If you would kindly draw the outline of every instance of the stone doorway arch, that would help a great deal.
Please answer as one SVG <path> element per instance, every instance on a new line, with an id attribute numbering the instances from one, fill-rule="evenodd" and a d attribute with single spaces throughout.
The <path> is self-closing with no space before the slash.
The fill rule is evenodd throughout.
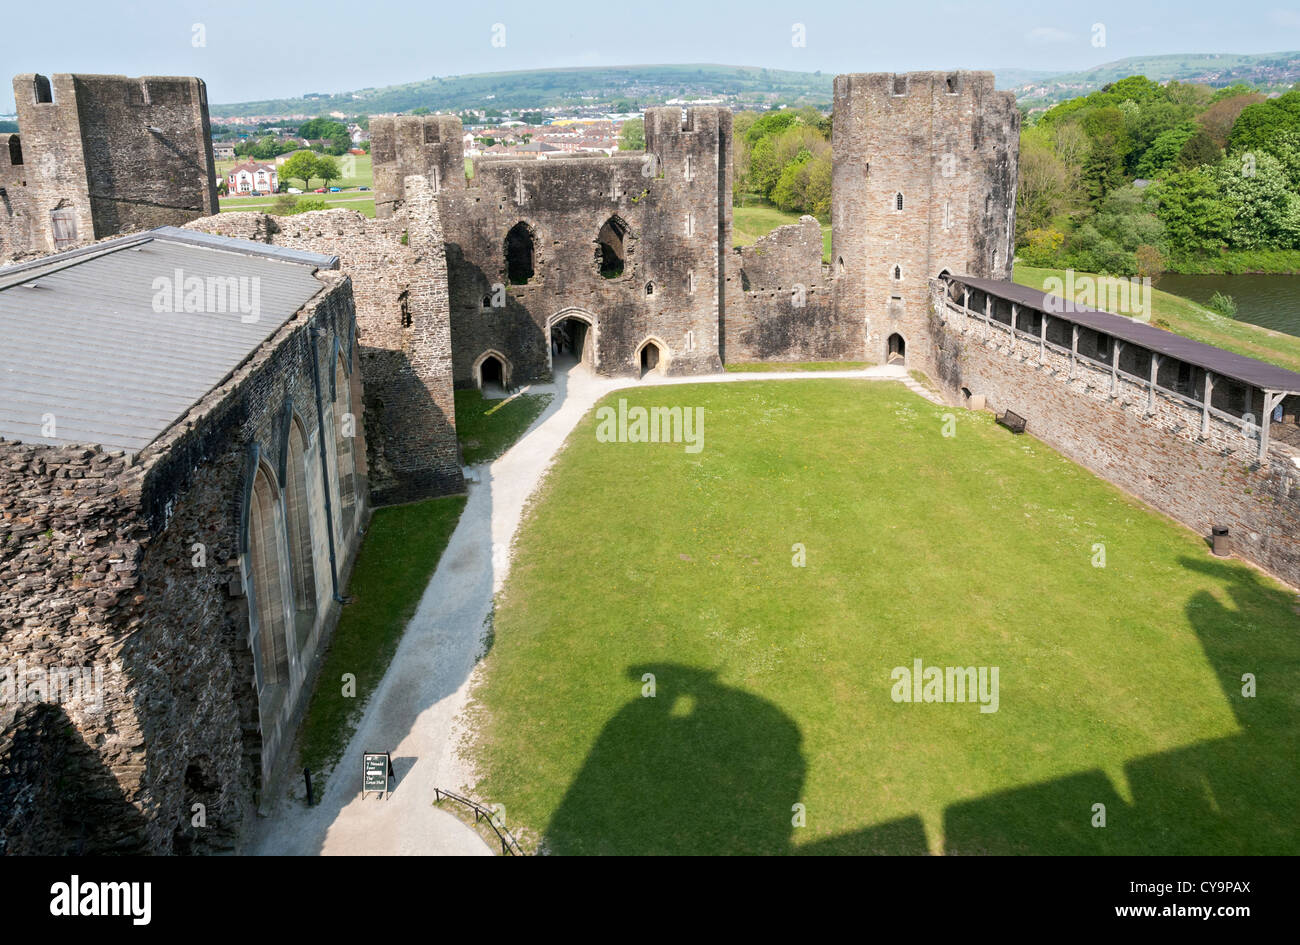
<path id="1" fill-rule="evenodd" d="M 495 384 L 504 391 L 509 391 L 511 384 L 512 366 L 508 358 L 497 349 L 488 349 L 479 356 L 474 363 L 472 373 L 477 387 L 481 392 L 485 392 L 485 384 L 488 388 Z"/>
<path id="2" fill-rule="evenodd" d="M 668 346 L 656 336 L 650 336 L 641 343 L 637 350 L 635 362 L 640 377 L 644 378 L 651 374 L 666 375 L 669 358 Z"/>
<path id="3" fill-rule="evenodd" d="M 598 328 L 596 316 L 587 310 L 576 307 L 568 307 L 553 314 L 547 319 L 545 340 L 548 370 L 553 374 L 557 365 L 570 367 L 580 365 L 595 374 L 599 363 Z"/>

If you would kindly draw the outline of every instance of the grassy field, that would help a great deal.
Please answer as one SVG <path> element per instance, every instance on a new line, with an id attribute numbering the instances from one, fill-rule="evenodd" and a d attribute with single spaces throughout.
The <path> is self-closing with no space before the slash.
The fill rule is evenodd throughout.
<path id="1" fill-rule="evenodd" d="M 373 194 L 360 193 L 350 191 L 336 194 L 306 194 L 297 196 L 298 199 L 324 200 L 328 208 L 340 208 L 356 210 L 368 218 L 375 218 L 375 208 Z M 224 198 L 220 200 L 220 212 L 253 211 L 267 213 L 274 212 L 277 198 L 281 195 L 271 197 L 255 198 Z"/>
<path id="2" fill-rule="evenodd" d="M 476 691 L 478 798 L 505 806 L 515 834 L 557 853 L 1300 853 L 1300 784 L 1293 775 L 1300 730 L 1300 652 L 1294 594 L 1242 563 L 1211 558 L 1202 539 L 1147 509 L 1029 437 L 1014 437 L 983 414 L 932 406 L 894 383 L 812 379 L 619 391 L 608 402 L 705 408 L 704 449 L 691 455 L 681 445 L 597 442 L 594 414 L 580 422 L 524 520 L 509 581 L 499 597 L 484 681 Z M 893 669 L 927 666 L 998 667 L 998 711 L 957 703 L 895 702 Z M 1258 673 L 1258 696 L 1243 698 L 1241 676 Z M 956 416 L 955 436 L 943 436 L 944 413 Z M 1093 827 L 1097 804 L 1105 804 L 1106 826 Z"/>
<path id="3" fill-rule="evenodd" d="M 780 226 L 797 223 L 801 214 L 783 211 L 768 202 L 751 196 L 737 201 L 733 207 L 733 245 L 738 246 L 750 245 Z M 831 228 L 829 223 L 822 223 L 823 245 L 823 262 L 829 262 L 831 250 Z"/>
<path id="4" fill-rule="evenodd" d="M 1277 332 L 1222 316 L 1186 298 L 1163 292 L 1157 288 L 1152 291 L 1151 324 L 1198 341 L 1275 364 L 1293 371 L 1300 371 L 1300 337 Z M 1014 282 L 1040 290 L 1049 276 L 1064 280 L 1064 270 L 1034 268 L 1018 265 L 1014 267 Z M 1093 274 L 1075 273 L 1076 280 L 1081 276 Z"/>
<path id="5" fill-rule="evenodd" d="M 406 505 L 381 508 L 374 512 L 345 594 L 355 599 L 345 607 L 328 649 L 299 736 L 300 761 L 316 775 L 331 768 L 345 748 L 365 700 L 375 689 L 387 669 L 400 640 L 464 508 L 465 497 L 455 496 Z M 345 672 L 356 675 L 356 698 L 343 697 L 340 680 Z M 321 781 L 317 778 L 317 797 Z"/>
<path id="6" fill-rule="evenodd" d="M 552 400 L 552 394 L 522 394 L 502 400 L 485 400 L 477 389 L 455 390 L 456 425 L 464 463 L 470 465 L 492 460 L 504 453 L 523 433 Z"/>

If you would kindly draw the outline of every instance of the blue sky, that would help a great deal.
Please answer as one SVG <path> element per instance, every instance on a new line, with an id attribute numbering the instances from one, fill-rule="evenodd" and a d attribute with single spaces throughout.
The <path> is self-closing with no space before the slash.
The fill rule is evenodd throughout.
<path id="1" fill-rule="evenodd" d="M 12 112 L 11 75 L 24 72 L 97 72 L 129 74 L 194 74 L 206 79 L 212 103 L 350 90 L 452 74 L 545 67 L 680 62 L 710 62 L 832 72 L 947 68 L 1023 68 L 1073 70 L 1132 55 L 1190 52 L 1267 52 L 1300 49 L 1300 11 L 1275 0 L 1153 2 L 1097 0 L 946 2 L 900 0 L 890 3 L 766 0 L 735 3 L 699 0 L 481 2 L 354 0 L 196 2 L 192 0 L 63 0 L 59 3 L 9 3 L 0 24 L 0 112 Z M 1091 43 L 1094 23 L 1105 24 L 1106 45 L 1098 48 Z M 799 22 L 806 28 L 806 46 L 792 46 L 792 27 Z M 491 45 L 493 24 L 505 24 L 505 47 Z M 195 45 L 195 24 L 202 24 L 204 45 Z"/>

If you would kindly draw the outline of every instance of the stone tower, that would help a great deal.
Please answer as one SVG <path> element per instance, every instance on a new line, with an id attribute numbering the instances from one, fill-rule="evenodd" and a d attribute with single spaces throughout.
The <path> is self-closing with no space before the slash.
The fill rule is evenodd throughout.
<path id="1" fill-rule="evenodd" d="M 927 326 L 928 281 L 944 272 L 1010 280 L 1012 264 L 1015 194 L 1020 116 L 1011 93 L 995 91 L 992 72 L 855 73 L 837 76 L 834 85 L 832 235 L 832 266 L 836 304 L 842 315 L 864 318 L 862 358 L 879 363 L 901 354 L 908 363 L 923 365 L 931 360 Z"/>
<path id="2" fill-rule="evenodd" d="M 140 77 L 59 74 L 52 77 L 26 73 L 13 79 L 20 134 L 0 137 L 0 258 L 14 258 L 69 248 L 111 235 L 186 222 L 218 211 L 205 83 L 194 77 Z"/>

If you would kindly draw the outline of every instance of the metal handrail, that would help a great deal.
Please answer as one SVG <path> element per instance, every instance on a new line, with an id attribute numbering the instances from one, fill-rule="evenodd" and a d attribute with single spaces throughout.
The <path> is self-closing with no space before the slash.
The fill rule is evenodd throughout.
<path id="1" fill-rule="evenodd" d="M 488 809 L 478 802 L 457 793 L 435 787 L 435 803 L 446 797 L 468 807 L 474 811 L 476 823 L 485 818 L 500 840 L 502 848 L 502 855 L 524 856 L 524 852 L 508 829 L 504 825 L 497 822 L 496 812 Z"/>

